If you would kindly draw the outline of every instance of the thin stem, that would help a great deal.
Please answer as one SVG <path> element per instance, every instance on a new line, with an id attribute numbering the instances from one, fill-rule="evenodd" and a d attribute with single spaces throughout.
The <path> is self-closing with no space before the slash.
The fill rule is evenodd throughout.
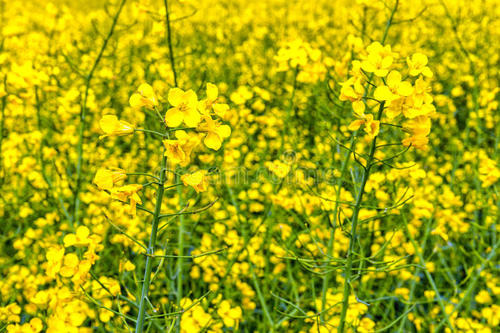
<path id="1" fill-rule="evenodd" d="M 164 0 L 165 14 L 165 20 L 167 36 L 167 40 L 169 51 L 169 56 L 173 74 L 174 79 L 174 83 L 176 87 L 178 86 L 177 75 L 175 66 L 175 62 L 172 43 L 172 39 L 170 15 L 168 5 L 168 0 Z"/>
<path id="2" fill-rule="evenodd" d="M 127 0 L 122 0 L 115 15 L 110 29 L 106 37 L 95 61 L 86 79 L 85 91 L 83 101 L 80 112 L 80 120 L 78 136 L 77 153 L 78 154 L 76 170 L 76 178 L 74 196 L 74 207 L 73 220 L 75 225 L 78 225 L 79 211 L 80 204 L 79 195 L 82 179 L 83 151 L 84 134 L 86 122 L 85 121 L 87 110 L 87 103 L 91 81 L 98 66 L 102 58 L 104 52 L 113 34 L 122 10 Z"/>
<path id="3" fill-rule="evenodd" d="M 164 191 L 164 185 L 166 178 L 165 168 L 167 163 L 167 158 L 163 155 L 161 166 L 160 180 L 158 188 L 151 230 L 150 238 L 147 250 L 148 257 L 147 255 L 144 277 L 139 306 L 139 312 L 138 314 L 135 332 L 138 333 L 142 333 L 144 328 L 144 324 L 146 304 L 146 300 L 150 285 L 150 281 L 154 256 L 154 249 L 156 245 L 157 234 L 160 217 L 162 202 Z"/>
<path id="4" fill-rule="evenodd" d="M 353 211 L 353 215 L 351 221 L 351 231 L 347 256 L 347 261 L 344 272 L 345 272 L 343 297 L 341 314 L 338 329 L 339 333 L 344 333 L 345 320 L 347 311 L 349 304 L 349 296 L 351 291 L 350 282 L 352 271 L 354 251 L 354 247 L 357 240 L 357 230 L 358 218 L 361 207 L 365 186 L 369 178 L 376 148 L 377 137 L 375 137 L 372 142 L 366 166 L 363 170 L 363 173 L 360 187 L 357 196 L 355 205 Z M 380 105 L 377 117 L 377 120 L 380 120 L 382 115 L 385 104 L 383 101 Z"/>
<path id="5" fill-rule="evenodd" d="M 135 129 L 135 131 L 141 132 L 148 133 L 163 137 L 168 137 L 167 135 L 156 131 L 145 129 Z"/>
<path id="6" fill-rule="evenodd" d="M 178 239 L 178 248 L 177 269 L 177 293 L 177 306 L 180 307 L 181 302 L 183 294 L 183 265 L 184 261 L 183 257 L 184 249 L 184 214 L 179 214 Z M 177 188 L 177 192 L 180 208 L 185 206 L 181 185 Z M 180 324 L 181 316 L 179 316 L 177 320 L 178 322 L 177 328 L 180 332 Z M 176 179 L 176 183 L 180 183 L 180 178 L 177 174 Z"/>
<path id="7" fill-rule="evenodd" d="M 456 332 L 454 328 L 450 321 L 449 316 L 446 311 L 446 308 L 441 295 L 436 285 L 434 280 L 426 267 L 426 262 L 419 247 L 414 238 L 408 227 L 408 223 L 407 222 L 406 217 L 403 213 L 403 220 L 405 224 L 405 229 L 408 236 L 415 250 L 416 255 L 419 259 L 419 264 L 424 267 L 423 271 L 432 288 L 436 295 L 437 301 L 438 299 L 438 304 L 443 314 L 446 323 L 452 332 Z"/>
<path id="8" fill-rule="evenodd" d="M 341 173 L 338 182 L 336 192 L 336 200 L 335 207 L 333 211 L 334 220 L 334 224 L 330 230 L 330 237 L 328 243 L 327 251 L 327 255 L 330 259 L 332 257 L 335 231 L 337 226 L 337 214 L 339 207 L 340 203 L 339 199 L 344 177 L 348 166 L 351 154 L 354 148 L 355 141 L 353 136 L 351 139 L 351 147 L 347 152 L 341 168 Z M 327 294 L 330 275 L 328 272 L 323 278 L 322 293 L 322 298 L 321 319 L 323 322 L 325 313 L 324 311 L 326 307 L 326 298 Z"/>

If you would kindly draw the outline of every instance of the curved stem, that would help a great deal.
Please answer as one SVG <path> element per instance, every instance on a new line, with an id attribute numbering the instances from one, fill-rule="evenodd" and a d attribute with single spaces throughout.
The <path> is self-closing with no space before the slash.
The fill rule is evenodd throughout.
<path id="1" fill-rule="evenodd" d="M 151 230 L 150 238 L 147 250 L 148 257 L 147 255 L 144 277 L 139 306 L 139 312 L 138 314 L 135 332 L 138 333 L 142 333 L 144 328 L 144 324 L 146 304 L 147 295 L 149 290 L 152 268 L 154 257 L 154 249 L 156 245 L 157 234 L 160 217 L 162 202 L 164 191 L 164 185 L 166 178 L 165 168 L 168 159 L 164 156 L 162 159 L 161 166 L 160 180 L 157 192 L 155 207 L 153 215 L 153 220 Z"/>
<path id="2" fill-rule="evenodd" d="M 344 332 L 346 314 L 349 306 L 349 297 L 351 290 L 350 282 L 352 271 L 354 252 L 354 247 L 357 240 L 357 230 L 358 218 L 361 207 L 365 186 L 369 178 L 376 148 L 377 136 L 373 140 L 371 145 L 368 159 L 366 163 L 366 167 L 364 168 L 360 187 L 357 195 L 352 217 L 351 222 L 351 230 L 347 255 L 347 262 L 344 271 L 344 285 L 342 307 L 338 331 L 340 333 Z M 380 105 L 377 117 L 377 120 L 380 120 L 382 115 L 385 104 L 383 101 Z"/>

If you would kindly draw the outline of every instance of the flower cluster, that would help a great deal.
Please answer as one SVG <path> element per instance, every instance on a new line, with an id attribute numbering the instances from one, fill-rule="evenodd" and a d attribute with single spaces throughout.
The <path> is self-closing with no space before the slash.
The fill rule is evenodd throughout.
<path id="1" fill-rule="evenodd" d="M 342 85 L 339 97 L 341 101 L 350 101 L 355 115 L 358 119 L 349 124 L 349 130 L 356 131 L 362 126 L 368 137 L 372 139 L 379 135 L 381 121 L 401 127 L 408 135 L 401 141 L 404 146 L 412 146 L 418 149 L 425 149 L 427 145 L 431 127 L 431 118 L 435 111 L 430 84 L 427 79 L 433 76 L 427 64 L 428 60 L 424 54 L 416 53 L 406 59 L 408 73 L 406 77 L 401 74 L 404 69 L 398 65 L 398 54 L 392 51 L 389 45 L 384 46 L 377 42 L 373 42 L 361 54 L 361 60 L 352 60 L 351 76 Z M 378 110 L 377 104 L 383 109 L 378 113 L 373 110 Z"/>

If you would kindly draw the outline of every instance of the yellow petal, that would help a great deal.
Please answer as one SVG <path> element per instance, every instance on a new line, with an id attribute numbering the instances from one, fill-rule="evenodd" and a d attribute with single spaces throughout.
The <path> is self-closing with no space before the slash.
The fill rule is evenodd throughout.
<path id="1" fill-rule="evenodd" d="M 219 150 L 221 146 L 222 142 L 219 136 L 213 133 L 208 133 L 204 140 L 204 144 L 209 148 L 215 150 Z"/>
<path id="2" fill-rule="evenodd" d="M 177 127 L 182 123 L 184 116 L 184 114 L 176 108 L 171 108 L 166 112 L 165 119 L 166 124 L 170 127 Z"/>
<path id="3" fill-rule="evenodd" d="M 109 170 L 101 168 L 97 172 L 95 176 L 93 181 L 99 189 L 104 190 L 108 190 L 112 188 L 113 186 L 113 181 L 112 174 Z"/>
<path id="4" fill-rule="evenodd" d="M 430 67 L 424 67 L 422 71 L 422 74 L 426 77 L 431 78 L 433 75 L 432 71 L 428 68 Z"/>
<path id="5" fill-rule="evenodd" d="M 360 116 L 364 115 L 365 107 L 365 105 L 363 101 L 356 101 L 352 103 L 352 107 L 355 114 L 359 116 Z"/>
<path id="6" fill-rule="evenodd" d="M 380 101 L 389 101 L 393 99 L 393 95 L 389 88 L 386 86 L 381 86 L 377 87 L 374 93 L 375 100 L 376 99 Z"/>
<path id="7" fill-rule="evenodd" d="M 99 123 L 101 129 L 104 133 L 109 134 L 113 133 L 119 126 L 119 122 L 117 117 L 113 115 L 104 115 L 102 119 L 101 119 Z"/>
<path id="8" fill-rule="evenodd" d="M 370 73 L 375 71 L 376 69 L 372 62 L 366 60 L 361 63 L 361 67 L 365 72 L 369 72 Z"/>
<path id="9" fill-rule="evenodd" d="M 144 104 L 142 101 L 143 98 L 140 94 L 136 93 L 135 93 L 130 97 L 129 102 L 130 106 L 134 108 L 138 108 L 143 106 Z"/>
<path id="10" fill-rule="evenodd" d="M 207 83 L 207 99 L 210 101 L 214 101 L 217 99 L 218 95 L 218 90 L 217 86 L 211 83 Z"/>
<path id="11" fill-rule="evenodd" d="M 79 226 L 76 231 L 76 234 L 79 239 L 84 239 L 88 238 L 89 234 L 90 234 L 90 230 L 85 226 Z"/>
<path id="12" fill-rule="evenodd" d="M 200 113 L 198 112 L 196 108 L 191 108 L 187 110 L 187 111 L 184 115 L 184 123 L 185 123 L 187 127 L 196 127 L 199 123 L 201 119 Z"/>
<path id="13" fill-rule="evenodd" d="M 168 103 L 169 101 L 170 105 L 175 106 L 179 105 L 182 101 L 182 98 L 184 94 L 184 92 L 182 89 L 176 88 L 172 88 L 169 90 L 168 97 Z"/>
<path id="14" fill-rule="evenodd" d="M 398 87 L 397 92 L 397 93 L 402 96 L 404 96 L 406 97 L 411 95 L 413 91 L 413 87 L 412 86 L 409 82 L 405 81 L 403 83 L 402 81 Z"/>
<path id="15" fill-rule="evenodd" d="M 138 89 L 139 93 L 146 98 L 150 99 L 154 98 L 154 93 L 153 89 L 149 84 L 145 83 L 144 83 L 140 85 Z"/>
<path id="16" fill-rule="evenodd" d="M 390 87 L 396 87 L 401 81 L 401 75 L 398 71 L 394 70 L 390 72 L 387 77 L 387 85 Z"/>
<path id="17" fill-rule="evenodd" d="M 196 109 L 198 102 L 197 96 L 195 92 L 194 91 L 190 89 L 182 96 L 183 100 L 189 108 L 193 108 Z"/>
<path id="18" fill-rule="evenodd" d="M 356 120 L 352 122 L 348 127 L 349 130 L 354 131 L 358 130 L 360 127 L 364 122 L 363 120 Z"/>
<path id="19" fill-rule="evenodd" d="M 218 135 L 222 138 L 226 138 L 230 136 L 231 132 L 231 130 L 230 126 L 226 125 L 222 125 L 218 127 L 216 131 Z"/>
<path id="20" fill-rule="evenodd" d="M 219 117 L 224 118 L 224 117 L 226 113 L 229 109 L 229 105 L 225 104 L 221 104 L 217 103 L 218 104 L 213 104 L 213 108 L 216 115 L 217 114 Z"/>

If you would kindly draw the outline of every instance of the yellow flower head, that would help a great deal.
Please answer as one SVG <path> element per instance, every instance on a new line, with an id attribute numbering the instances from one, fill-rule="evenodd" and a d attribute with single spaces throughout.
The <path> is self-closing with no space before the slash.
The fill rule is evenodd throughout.
<path id="1" fill-rule="evenodd" d="M 184 91 L 178 88 L 173 88 L 169 90 L 168 97 L 169 102 L 172 107 L 166 112 L 165 119 L 166 124 L 170 127 L 178 127 L 183 121 L 187 127 L 196 127 L 201 120 L 200 115 L 197 109 L 198 101 L 196 93 L 192 90 Z"/>
<path id="2" fill-rule="evenodd" d="M 396 55 L 391 50 L 390 45 L 383 46 L 378 42 L 374 42 L 368 46 L 366 50 L 367 50 L 368 54 L 361 63 L 361 68 L 365 71 L 369 73 L 373 73 L 377 76 L 381 77 L 385 77 L 389 72 L 389 70 L 393 63 L 394 58 Z"/>
<path id="3" fill-rule="evenodd" d="M 118 120 L 117 116 L 111 115 L 105 115 L 99 122 L 101 130 L 106 134 L 99 137 L 101 139 L 108 136 L 122 136 L 134 133 L 134 126 L 127 122 Z"/>
<path id="4" fill-rule="evenodd" d="M 373 119 L 373 115 L 371 114 L 365 114 L 367 115 L 362 115 L 361 119 L 356 120 L 351 123 L 348 128 L 349 130 L 354 131 L 358 130 L 363 124 L 364 126 L 364 130 L 367 134 L 372 140 L 377 136 L 378 136 L 380 127 L 380 121 L 376 120 Z"/>
<path id="5" fill-rule="evenodd" d="M 100 168 L 97 172 L 95 176 L 93 181 L 100 190 L 109 190 L 118 182 L 127 178 L 125 170 L 114 168 L 110 170 L 108 169 Z"/>
<path id="6" fill-rule="evenodd" d="M 409 57 L 408 56 L 406 60 L 410 70 L 409 69 L 409 74 L 412 76 L 417 76 L 420 74 L 424 75 L 424 76 L 429 78 L 433 76 L 433 74 L 429 67 L 426 66 L 428 62 L 428 59 L 426 55 L 419 53 L 414 53 L 411 58 Z"/>
<path id="7" fill-rule="evenodd" d="M 79 226 L 74 234 L 73 233 L 69 234 L 64 237 L 64 243 L 65 247 L 74 246 L 86 246 L 90 244 L 92 240 L 89 236 L 90 234 L 90 230 L 85 226 Z"/>
<path id="8" fill-rule="evenodd" d="M 158 106 L 158 101 L 152 87 L 148 84 L 144 83 L 138 87 L 138 92 L 130 96 L 129 102 L 131 106 L 135 108 L 146 107 L 152 110 L 156 106 Z"/>
<path id="9" fill-rule="evenodd" d="M 137 193 L 144 187 L 139 184 L 130 184 L 119 187 L 114 188 L 110 190 L 111 196 L 113 198 L 125 202 L 130 201 L 130 207 L 129 212 L 131 215 L 135 215 L 136 205 L 137 203 L 142 204 L 142 201 L 140 197 Z"/>
<path id="10" fill-rule="evenodd" d="M 190 174 L 186 174 L 180 177 L 185 186 L 190 186 L 194 188 L 197 193 L 206 191 L 208 187 L 208 183 L 206 178 L 205 175 L 205 171 L 201 170 L 200 170 Z"/>
<path id="11" fill-rule="evenodd" d="M 181 166 L 185 166 L 189 164 L 191 159 L 190 156 L 193 149 L 199 144 L 199 140 L 198 136 L 194 135 L 189 135 L 183 131 L 177 131 L 176 135 L 178 139 L 174 140 L 163 140 L 163 143 L 166 149 L 165 154 L 173 164 L 180 164 Z"/>
<path id="12" fill-rule="evenodd" d="M 398 71 L 394 70 L 388 74 L 386 81 L 387 85 L 382 85 L 377 87 L 374 93 L 375 100 L 384 101 L 391 101 L 397 99 L 401 97 L 406 97 L 411 95 L 413 91 L 413 88 L 410 82 L 402 81 L 402 76 Z"/>
<path id="13" fill-rule="evenodd" d="M 231 128 L 227 125 L 221 124 L 220 121 L 212 119 L 210 116 L 203 116 L 204 121 L 199 127 L 200 131 L 208 132 L 204 140 L 204 144 L 209 148 L 216 150 L 219 150 L 221 146 L 224 139 L 230 136 L 231 132 Z"/>
<path id="14" fill-rule="evenodd" d="M 219 117 L 224 118 L 225 114 L 229 110 L 229 106 L 227 104 L 218 102 L 218 90 L 217 86 L 211 83 L 207 83 L 207 87 L 206 91 L 207 97 L 206 99 L 202 100 L 198 103 L 198 109 L 201 113 L 205 115 L 209 114 L 212 109 Z"/>

